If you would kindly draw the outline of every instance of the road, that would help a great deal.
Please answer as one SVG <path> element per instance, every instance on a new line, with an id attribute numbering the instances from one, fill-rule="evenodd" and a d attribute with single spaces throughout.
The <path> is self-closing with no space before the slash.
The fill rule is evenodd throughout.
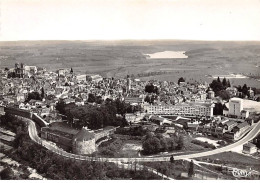
<path id="1" fill-rule="evenodd" d="M 118 162 L 118 161 L 123 162 L 148 162 L 165 161 L 169 161 L 170 157 L 169 156 L 161 157 L 148 157 L 126 158 L 115 158 L 91 157 L 73 154 L 65 151 L 60 148 L 59 148 L 54 144 L 48 141 L 43 140 L 38 136 L 36 128 L 34 123 L 32 120 L 24 118 L 28 123 L 29 125 L 29 132 L 30 138 L 34 141 L 50 150 L 63 156 L 68 158 L 72 158 L 77 159 L 90 161 L 91 160 L 97 161 Z M 198 157 L 208 156 L 221 153 L 224 152 L 230 151 L 232 149 L 236 147 L 244 144 L 256 137 L 260 131 L 260 122 L 258 122 L 253 128 L 245 137 L 238 141 L 234 143 L 224 147 L 204 152 L 190 154 L 184 155 L 178 155 L 174 156 L 175 161 L 176 160 L 187 159 L 200 158 Z"/>
<path id="2" fill-rule="evenodd" d="M 164 179 L 174 180 L 174 179 L 157 171 L 158 170 L 142 165 L 138 164 L 137 162 L 131 161 L 131 164 L 130 164 L 123 163 L 128 161 L 122 161 L 118 160 L 115 158 L 99 158 L 83 156 L 69 153 L 58 147 L 53 143 L 48 141 L 46 141 L 40 138 L 37 133 L 36 127 L 34 122 L 28 119 L 24 118 L 28 123 L 28 129 L 30 138 L 37 143 L 43 146 L 49 150 L 62 156 L 69 158 L 82 160 L 89 161 L 99 161 L 104 162 L 104 161 L 116 163 L 117 164 L 119 168 L 123 168 L 128 169 L 130 166 L 132 170 L 134 167 L 136 171 L 137 170 L 142 170 L 145 168 L 150 172 L 156 174 L 156 175 L 161 177 Z"/>

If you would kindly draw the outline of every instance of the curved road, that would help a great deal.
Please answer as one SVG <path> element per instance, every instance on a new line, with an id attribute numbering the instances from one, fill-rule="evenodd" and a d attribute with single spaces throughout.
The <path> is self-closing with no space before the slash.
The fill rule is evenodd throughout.
<path id="1" fill-rule="evenodd" d="M 36 129 L 35 124 L 32 120 L 24 118 L 28 123 L 28 127 L 30 138 L 37 143 L 45 147 L 53 152 L 57 153 L 65 157 L 70 158 L 89 161 L 91 160 L 96 161 L 119 162 L 117 161 L 124 162 L 146 162 L 165 161 L 170 161 L 170 157 L 149 157 L 127 158 L 113 158 L 91 157 L 69 153 L 59 148 L 53 143 L 44 140 L 39 137 Z M 191 159 L 206 156 L 208 156 L 228 151 L 236 147 L 244 144 L 256 137 L 260 131 L 260 122 L 258 122 L 253 128 L 245 137 L 238 141 L 234 143 L 224 147 L 204 152 L 196 153 L 185 155 L 178 155 L 174 156 L 175 161 L 176 160 L 185 159 Z"/>

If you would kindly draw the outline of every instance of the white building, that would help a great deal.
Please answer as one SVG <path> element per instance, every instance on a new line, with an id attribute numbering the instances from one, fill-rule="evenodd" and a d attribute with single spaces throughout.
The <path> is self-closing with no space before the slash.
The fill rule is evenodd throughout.
<path id="1" fill-rule="evenodd" d="M 86 74 L 82 74 L 84 75 L 77 75 L 76 78 L 78 81 L 86 81 Z"/>
<path id="2" fill-rule="evenodd" d="M 60 69 L 56 72 L 58 72 L 58 76 L 66 76 L 67 73 L 69 73 L 69 69 L 67 68 L 63 68 L 65 69 Z"/>
<path id="3" fill-rule="evenodd" d="M 228 109 L 224 109 L 223 111 L 223 114 L 224 116 L 228 116 L 238 118 L 242 118 L 244 119 L 248 118 L 249 115 L 249 111 L 248 110 L 244 110 L 244 103 L 243 101 L 245 100 L 238 98 L 233 98 L 231 99 L 230 100 L 228 105 Z"/>
<path id="4" fill-rule="evenodd" d="M 215 96 L 215 92 L 210 89 L 208 92 L 208 99 L 213 99 Z"/>
<path id="5" fill-rule="evenodd" d="M 243 109 L 243 99 L 237 98 L 232 98 L 229 102 L 229 115 L 239 117 L 237 116 L 241 116 L 241 112 Z"/>
<path id="6" fill-rule="evenodd" d="M 37 72 L 37 67 L 35 66 L 24 66 L 24 71 L 25 75 L 36 74 Z"/>
<path id="7" fill-rule="evenodd" d="M 96 75 L 94 74 L 89 74 L 87 75 L 86 76 L 86 80 L 89 81 L 98 82 L 103 80 L 102 76 L 101 76 L 97 74 Z"/>
<path id="8" fill-rule="evenodd" d="M 197 116 L 195 115 L 202 116 L 208 116 L 212 117 L 213 116 L 213 112 L 214 104 L 212 103 L 204 103 L 188 102 L 190 103 L 185 103 L 173 105 L 170 104 L 156 105 L 145 104 L 144 106 L 144 110 L 149 114 L 166 115 L 190 115 Z"/>

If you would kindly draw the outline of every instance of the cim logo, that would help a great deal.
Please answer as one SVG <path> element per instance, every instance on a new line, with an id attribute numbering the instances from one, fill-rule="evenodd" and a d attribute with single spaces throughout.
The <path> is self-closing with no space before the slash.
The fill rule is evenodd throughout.
<path id="1" fill-rule="evenodd" d="M 249 171 L 235 168 L 231 168 L 230 167 L 229 172 L 232 172 L 233 176 L 237 178 L 246 178 L 251 177 L 252 173 Z"/>

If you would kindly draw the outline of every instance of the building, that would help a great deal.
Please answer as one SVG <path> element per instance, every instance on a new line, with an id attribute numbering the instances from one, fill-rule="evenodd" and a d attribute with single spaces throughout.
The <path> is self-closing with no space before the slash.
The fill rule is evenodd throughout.
<path id="1" fill-rule="evenodd" d="M 144 99 L 139 97 L 125 97 L 124 99 L 125 103 L 134 104 L 136 105 L 141 104 L 144 102 Z"/>
<path id="2" fill-rule="evenodd" d="M 15 71 L 14 69 L 15 73 L 15 76 L 21 78 L 25 77 L 24 76 L 25 70 L 23 62 L 22 64 L 21 62 L 20 67 L 18 63 L 16 63 L 15 66 Z"/>
<path id="3" fill-rule="evenodd" d="M 127 92 L 130 92 L 131 88 L 131 80 L 128 76 L 127 81 Z"/>
<path id="4" fill-rule="evenodd" d="M 73 151 L 75 154 L 79 154 L 84 155 L 91 154 L 96 151 L 95 139 L 95 135 L 93 131 L 91 131 L 88 129 L 84 127 L 73 137 L 72 141 L 72 145 Z"/>
<path id="5" fill-rule="evenodd" d="M 210 89 L 208 92 L 208 99 L 213 99 L 215 96 L 215 92 Z"/>
<path id="6" fill-rule="evenodd" d="M 248 110 L 244 110 L 244 106 L 243 108 L 244 103 L 243 99 L 237 98 L 234 98 L 230 99 L 230 100 L 228 104 L 228 108 L 225 104 L 225 106 L 223 110 L 223 114 L 224 116 L 228 116 L 234 118 L 240 118 L 245 119 L 249 117 L 249 112 Z"/>
<path id="7" fill-rule="evenodd" d="M 250 98 L 252 98 L 250 99 L 254 98 L 254 92 L 251 88 L 251 86 L 249 90 L 248 89 L 249 97 Z"/>
<path id="8" fill-rule="evenodd" d="M 174 105 L 170 104 L 155 105 L 149 104 L 145 104 L 144 107 L 144 112 L 145 110 L 148 114 L 165 115 L 182 115 L 201 116 L 207 116 L 211 117 L 213 116 L 213 112 L 214 104 L 212 103 L 202 103 L 190 102 L 188 103 L 183 103 Z"/>
<path id="9" fill-rule="evenodd" d="M 233 128 L 233 132 L 235 133 L 235 138 L 237 139 L 241 137 L 247 130 L 248 132 L 248 130 L 250 126 L 247 122 L 244 122 L 239 124 Z"/>
<path id="10" fill-rule="evenodd" d="M 230 116 L 235 117 L 241 116 L 241 112 L 243 109 L 243 99 L 237 98 L 232 98 L 229 102 L 229 114 Z"/>
<path id="11" fill-rule="evenodd" d="M 81 74 L 83 75 L 77 75 L 76 78 L 78 81 L 86 81 L 87 77 L 87 75 L 85 74 Z"/>
<path id="12" fill-rule="evenodd" d="M 28 76 L 32 75 L 37 73 L 37 67 L 35 66 L 24 66 L 24 74 Z"/>
<path id="13" fill-rule="evenodd" d="M 69 152 L 71 152 L 71 151 L 76 154 L 91 154 L 96 151 L 96 142 L 100 140 L 101 139 L 106 138 L 113 134 L 116 129 L 116 127 L 114 127 L 108 126 L 103 129 L 101 129 L 93 131 L 84 127 L 80 130 L 77 130 L 68 126 L 66 123 L 60 122 L 53 122 L 55 123 L 51 123 L 48 127 L 45 127 L 41 128 L 41 137 L 44 139 L 54 142 L 58 146 Z"/>
<path id="14" fill-rule="evenodd" d="M 244 144 L 243 147 L 243 151 L 242 152 L 246 154 L 253 154 L 257 152 L 257 148 L 256 145 L 253 144 L 249 142 L 249 143 Z"/>
<path id="15" fill-rule="evenodd" d="M 229 87 L 225 89 L 227 90 L 225 91 L 229 91 L 228 92 L 231 97 L 236 96 L 237 96 L 238 92 L 237 88 L 233 87 Z"/>
<path id="16" fill-rule="evenodd" d="M 68 68 L 63 68 L 65 69 L 59 69 L 57 72 L 59 77 L 65 77 L 67 73 L 68 74 L 70 72 Z"/>
<path id="17" fill-rule="evenodd" d="M 96 82 L 96 83 L 102 81 L 103 80 L 102 76 L 101 76 L 97 74 L 88 74 L 87 73 L 86 78 L 87 81 Z"/>
<path id="18" fill-rule="evenodd" d="M 126 113 L 125 116 L 126 121 L 129 123 L 134 122 L 136 118 L 136 115 L 131 113 Z"/>
<path id="19" fill-rule="evenodd" d="M 233 130 L 233 128 L 237 126 L 237 122 L 233 121 L 229 121 L 225 122 L 224 124 L 222 124 L 224 128 L 224 132 L 231 132 L 229 131 Z"/>
<path id="20" fill-rule="evenodd" d="M 79 131 L 72 128 L 68 126 L 64 123 L 55 122 L 51 124 L 49 125 L 51 126 L 41 128 L 41 138 L 51 141 L 55 143 L 60 147 L 67 151 L 72 151 L 72 141 L 73 137 L 79 133 Z"/>

